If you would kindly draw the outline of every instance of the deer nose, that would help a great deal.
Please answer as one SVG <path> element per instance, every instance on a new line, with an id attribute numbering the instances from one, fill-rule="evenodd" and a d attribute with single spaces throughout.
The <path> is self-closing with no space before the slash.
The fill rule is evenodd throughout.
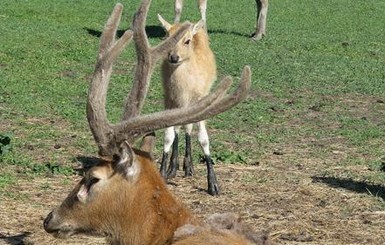
<path id="1" fill-rule="evenodd" d="M 51 211 L 46 218 L 44 220 L 43 225 L 46 232 L 51 233 L 53 230 L 50 228 L 49 224 L 53 217 L 53 215 Z"/>
<path id="2" fill-rule="evenodd" d="M 170 63 L 178 63 L 179 59 L 179 56 L 177 55 L 170 55 L 169 59 L 170 61 Z"/>

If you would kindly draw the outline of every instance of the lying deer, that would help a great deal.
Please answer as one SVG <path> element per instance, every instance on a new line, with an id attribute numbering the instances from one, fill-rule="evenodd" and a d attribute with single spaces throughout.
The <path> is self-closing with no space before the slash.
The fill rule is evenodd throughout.
<path id="1" fill-rule="evenodd" d="M 76 233 L 95 234 L 105 234 L 109 244 L 118 245 L 163 245 L 167 244 L 184 245 L 214 244 L 231 245 L 250 245 L 255 244 L 266 245 L 270 244 L 267 234 L 263 232 L 257 233 L 251 230 L 237 219 L 228 214 L 216 214 L 209 218 L 208 222 L 204 224 L 198 221 L 192 214 L 169 190 L 149 157 L 148 153 L 132 149 L 128 143 L 124 142 L 120 145 L 119 152 L 112 161 L 103 161 L 89 170 L 84 177 L 58 208 L 52 211 L 44 220 L 44 230 L 58 238 L 67 238 Z"/>
<path id="2" fill-rule="evenodd" d="M 209 40 L 208 35 L 204 28 L 204 23 L 202 20 L 197 23 L 192 25 L 191 29 L 187 31 L 185 35 L 168 54 L 163 62 L 161 71 L 164 91 L 165 95 L 165 109 L 182 108 L 186 108 L 208 94 L 217 76 L 215 57 L 209 46 Z M 175 177 L 178 166 L 178 138 L 180 126 L 176 127 L 170 127 L 165 130 L 164 145 L 163 154 L 160 171 L 163 177 L 171 178 Z M 209 148 L 209 139 L 204 121 L 199 121 L 198 126 L 199 130 L 198 139 L 204 154 L 204 158 L 207 168 L 208 194 L 215 195 L 219 193 L 219 189 L 214 170 Z M 183 165 L 185 172 L 185 176 L 191 176 L 193 173 L 193 169 L 191 153 L 191 135 L 193 124 L 188 124 L 184 126 L 186 130 L 185 137 L 185 155 Z M 180 29 L 181 25 L 179 23 L 172 25 L 158 15 L 159 20 L 167 32 L 168 37 Z M 170 165 L 166 173 L 168 154 L 172 146 Z"/>
<path id="3" fill-rule="evenodd" d="M 123 8 L 122 4 L 117 4 L 107 22 L 101 36 L 99 51 L 94 73 L 90 85 L 87 104 L 87 117 L 92 133 L 97 144 L 102 161 L 87 171 L 84 177 L 62 203 L 48 215 L 44 221 L 44 229 L 56 237 L 67 238 L 73 234 L 94 232 L 107 235 L 110 244 L 154 245 L 161 244 L 202 244 L 209 238 L 217 244 L 251 244 L 252 238 L 232 229 L 221 229 L 204 232 L 194 232 L 177 241 L 176 230 L 187 226 L 200 227 L 200 223 L 183 204 L 174 197 L 157 171 L 149 154 L 133 149 L 132 146 L 137 139 L 150 132 L 172 126 L 198 122 L 228 110 L 246 98 L 251 84 L 251 71 L 247 65 L 243 70 L 239 86 L 233 93 L 227 93 L 233 80 L 229 77 L 224 78 L 213 92 L 187 108 L 178 108 L 139 116 L 147 91 L 152 71 L 157 61 L 169 51 L 185 34 L 192 26 L 187 22 L 177 32 L 155 47 L 150 47 L 145 30 L 145 22 L 151 0 L 143 0 L 133 20 L 133 30 L 127 30 L 119 39 L 115 39 Z M 115 124 L 109 123 L 106 113 L 106 97 L 113 64 L 131 39 L 134 40 L 137 56 L 137 63 L 132 88 L 125 103 L 122 120 Z"/>
<path id="4" fill-rule="evenodd" d="M 251 36 L 253 40 L 258 40 L 262 39 L 262 37 L 266 35 L 266 22 L 268 7 L 268 0 L 255 0 L 256 2 L 256 30 Z M 183 6 L 183 0 L 175 0 L 174 10 L 175 14 L 175 20 L 174 18 L 175 23 L 179 23 Z M 205 21 L 206 23 L 206 18 L 207 0 L 198 0 L 198 4 L 201 16 L 201 19 Z"/>

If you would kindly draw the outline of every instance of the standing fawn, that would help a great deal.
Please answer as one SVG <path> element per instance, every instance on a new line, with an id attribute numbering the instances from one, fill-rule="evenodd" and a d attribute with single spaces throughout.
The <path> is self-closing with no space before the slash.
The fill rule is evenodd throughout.
<path id="1" fill-rule="evenodd" d="M 116 35 L 123 7 L 120 3 L 116 5 L 103 30 L 94 73 L 90 85 L 87 103 L 87 119 L 102 159 L 100 163 L 88 170 L 83 178 L 63 202 L 46 217 L 43 224 L 45 230 L 56 237 L 65 238 L 77 233 L 105 234 L 110 244 L 117 245 L 158 245 L 171 244 L 182 245 L 189 244 L 196 245 L 209 242 L 213 244 L 256 244 L 257 240 L 248 231 L 243 232 L 238 229 L 230 229 L 211 226 L 210 230 L 201 228 L 201 224 L 182 203 L 175 198 L 166 185 L 148 154 L 131 148 L 135 141 L 150 132 L 172 126 L 198 122 L 228 110 L 246 98 L 251 84 L 251 70 L 246 66 L 243 70 L 239 86 L 233 93 L 227 93 L 233 80 L 229 77 L 224 78 L 213 92 L 187 108 L 178 108 L 145 115 L 140 115 L 153 69 L 157 61 L 179 42 L 191 28 L 191 24 L 186 23 L 174 34 L 155 47 L 150 47 L 145 30 L 145 26 L 150 0 L 143 0 L 133 20 L 133 30 L 128 30 L 116 40 Z M 131 39 L 133 39 L 136 47 L 137 61 L 132 88 L 125 103 L 122 120 L 114 125 L 107 120 L 106 97 L 113 64 Z M 262 244 L 266 244 L 266 239 L 262 239 Z"/>
<path id="2" fill-rule="evenodd" d="M 180 108 L 186 108 L 208 94 L 217 76 L 216 71 L 216 64 L 214 55 L 209 46 L 209 39 L 206 31 L 203 27 L 204 23 L 202 20 L 197 23 L 192 25 L 191 29 L 187 31 L 185 35 L 168 54 L 163 62 L 161 71 L 162 75 L 163 87 L 165 95 L 165 109 Z M 163 157 L 162 158 L 160 171 L 162 176 L 166 178 L 171 178 L 175 177 L 178 166 L 178 137 L 180 126 L 176 127 L 169 127 L 165 131 Z M 204 120 L 198 123 L 199 131 L 198 139 L 204 153 L 204 158 L 207 168 L 208 194 L 215 195 L 219 193 L 219 189 L 214 170 L 209 148 L 209 140 Z M 191 176 L 193 173 L 193 169 L 191 153 L 191 135 L 193 124 L 184 125 L 186 130 L 185 137 L 185 141 L 186 145 L 183 166 L 185 172 L 185 176 Z M 167 32 L 168 37 L 180 29 L 181 25 L 177 23 L 172 25 L 158 15 L 159 20 Z M 166 171 L 169 151 L 172 146 L 172 152 L 169 167 L 166 174 Z"/>
<path id="3" fill-rule="evenodd" d="M 262 37 L 266 35 L 266 22 L 268 7 L 268 0 L 255 0 L 256 2 L 256 30 L 251 36 L 253 40 L 258 40 L 262 39 Z M 183 0 L 175 0 L 174 10 L 175 14 L 175 20 L 174 18 L 175 23 L 179 23 L 183 6 Z M 198 4 L 201 16 L 201 18 L 206 24 L 206 18 L 207 0 L 198 0 Z"/>

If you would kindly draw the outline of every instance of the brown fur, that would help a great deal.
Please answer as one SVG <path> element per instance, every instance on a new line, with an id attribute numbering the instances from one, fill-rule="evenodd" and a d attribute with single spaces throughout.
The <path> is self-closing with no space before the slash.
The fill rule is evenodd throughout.
<path id="1" fill-rule="evenodd" d="M 239 217 L 232 213 L 225 213 L 221 214 L 217 213 L 210 216 L 207 219 L 204 226 L 196 226 L 189 224 L 180 227 L 174 234 L 174 240 L 176 245 L 199 244 L 203 241 L 207 244 L 229 244 L 250 245 L 254 244 L 263 245 L 270 245 L 272 244 L 268 236 L 268 233 L 264 231 L 257 233 L 251 230 L 248 226 L 241 222 Z"/>
<path id="2" fill-rule="evenodd" d="M 65 238 L 76 232 L 95 232 L 107 235 L 111 244 L 141 244 L 146 245 L 167 244 L 171 239 L 175 230 L 186 223 L 197 224 L 188 209 L 174 197 L 160 177 L 152 162 L 146 153 L 137 151 L 132 168 L 138 168 L 137 172 L 129 178 L 124 177 L 125 172 L 120 168 L 116 162 L 105 161 L 90 169 L 82 180 L 74 189 L 59 207 L 53 211 L 50 219 L 46 222 L 45 227 L 47 231 L 58 237 Z M 80 202 L 79 197 L 80 189 L 94 178 L 100 179 L 97 183 L 91 184 L 84 200 Z"/>
<path id="3" fill-rule="evenodd" d="M 107 235 L 110 244 L 133 245 L 161 245 L 165 244 L 186 245 L 211 244 L 248 245 L 255 244 L 268 245 L 267 239 L 258 241 L 251 236 L 253 232 L 249 229 L 245 229 L 236 216 L 227 214 L 217 214 L 209 218 L 206 225 L 201 225 L 191 213 L 169 190 L 156 169 L 154 164 L 147 153 L 139 151 L 132 152 L 129 146 L 124 143 L 119 156 L 112 161 L 105 160 L 89 170 L 80 182 L 58 208 L 49 214 L 44 222 L 44 229 L 57 237 L 66 238 L 75 233 L 95 233 Z M 84 194 L 84 189 L 89 190 Z"/>

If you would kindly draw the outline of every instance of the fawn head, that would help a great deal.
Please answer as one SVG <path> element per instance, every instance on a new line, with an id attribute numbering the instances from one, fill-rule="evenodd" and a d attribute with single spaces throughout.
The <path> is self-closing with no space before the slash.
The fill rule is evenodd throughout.
<path id="1" fill-rule="evenodd" d="M 178 65 L 187 60 L 194 54 L 194 49 L 198 41 L 202 42 L 204 38 L 206 39 L 208 38 L 206 34 L 204 29 L 205 23 L 202 19 L 198 23 L 192 24 L 190 28 L 175 46 L 175 47 L 170 50 L 167 57 L 169 63 L 173 65 Z M 166 32 L 167 32 L 167 36 L 173 35 L 177 31 L 180 29 L 181 25 L 180 23 L 171 24 L 165 20 L 162 16 L 158 14 L 158 18 Z"/>

